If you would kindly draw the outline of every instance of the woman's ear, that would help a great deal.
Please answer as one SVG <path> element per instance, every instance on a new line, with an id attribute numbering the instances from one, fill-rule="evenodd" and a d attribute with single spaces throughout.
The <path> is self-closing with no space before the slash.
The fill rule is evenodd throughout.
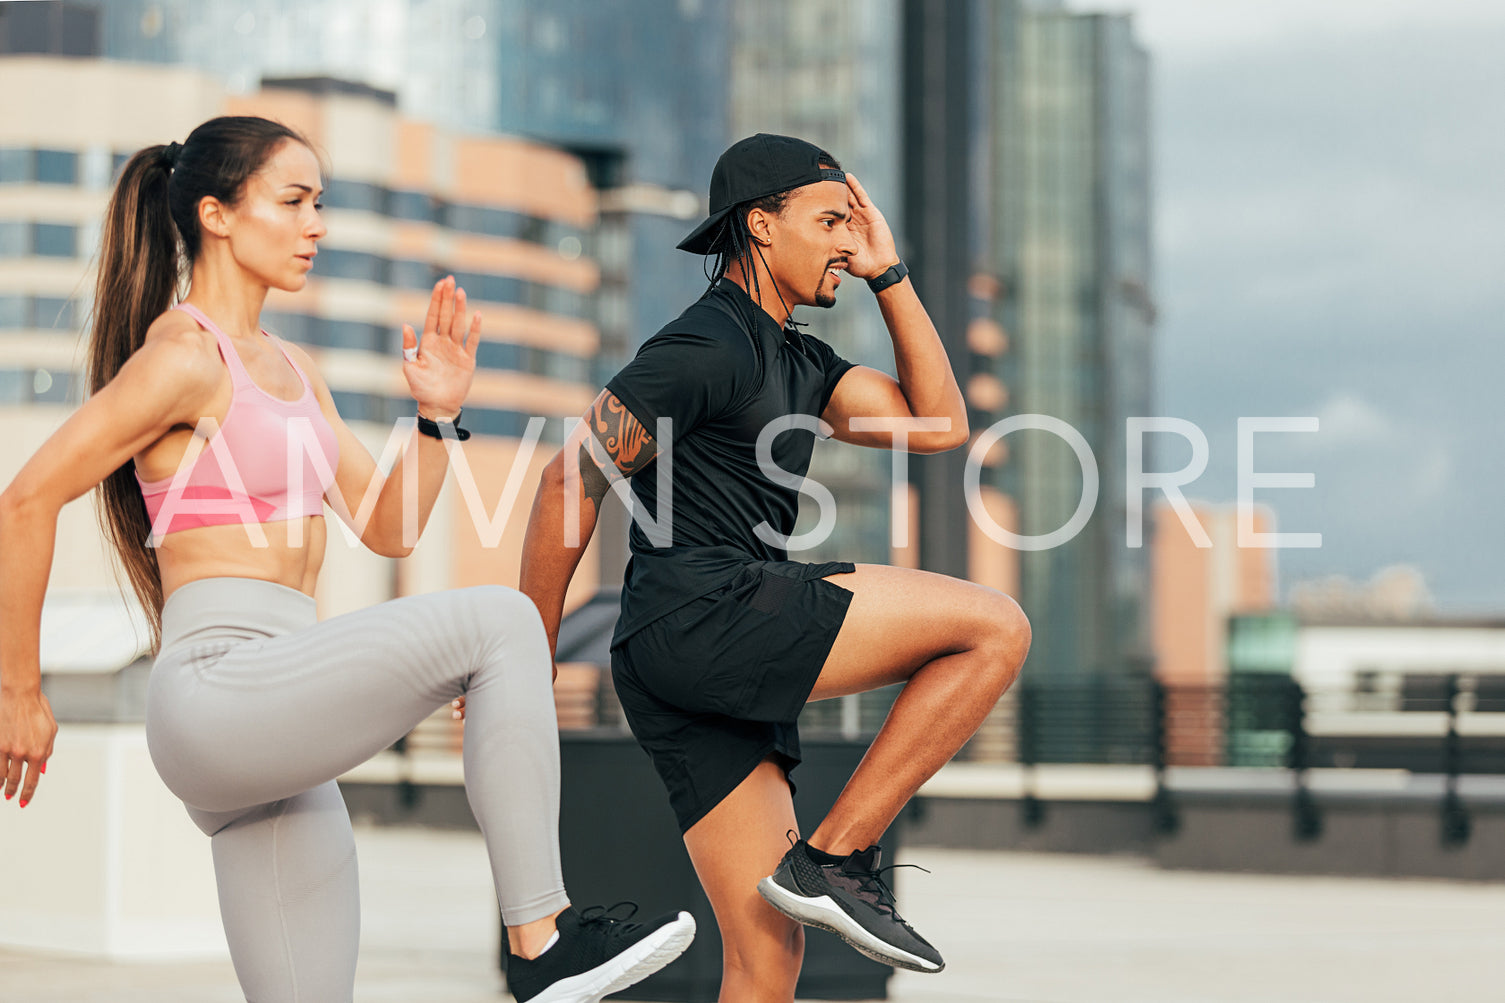
<path id="1" fill-rule="evenodd" d="M 198 204 L 198 219 L 202 230 L 206 233 L 219 237 L 228 237 L 228 223 L 226 207 L 216 198 L 212 196 L 204 196 Z"/>

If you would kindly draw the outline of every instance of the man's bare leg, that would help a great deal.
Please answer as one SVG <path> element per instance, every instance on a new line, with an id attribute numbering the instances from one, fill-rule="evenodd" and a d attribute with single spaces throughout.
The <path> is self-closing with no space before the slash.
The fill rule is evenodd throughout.
<path id="1" fill-rule="evenodd" d="M 701 883 L 712 905 L 723 942 L 723 976 L 719 998 L 722 1003 L 791 1003 L 802 961 L 804 942 L 803 928 L 768 905 L 755 889 L 759 879 L 773 870 L 790 846 L 785 834 L 796 826 L 790 789 L 782 769 L 773 760 L 765 760 L 733 792 L 686 832 L 684 840 Z"/>
<path id="2" fill-rule="evenodd" d="M 825 819 L 808 838 L 812 847 L 840 856 L 874 844 L 917 790 L 962 748 L 1019 673 L 1032 637 L 1027 619 L 1013 599 L 993 589 L 927 572 L 874 565 L 858 565 L 855 571 L 826 579 L 854 593 L 847 615 L 810 698 L 816 700 L 868 691 L 899 682 L 906 683 L 882 728 Z"/>

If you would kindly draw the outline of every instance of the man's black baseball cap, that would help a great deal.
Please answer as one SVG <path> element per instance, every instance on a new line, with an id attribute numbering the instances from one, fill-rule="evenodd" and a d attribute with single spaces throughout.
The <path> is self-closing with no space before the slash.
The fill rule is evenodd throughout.
<path id="1" fill-rule="evenodd" d="M 740 204 L 814 183 L 831 180 L 845 183 L 845 174 L 842 170 L 821 167 L 821 162 L 833 163 L 835 159 L 811 143 L 792 137 L 760 133 L 736 143 L 726 150 L 717 161 L 711 177 L 709 192 L 710 215 L 676 246 L 680 249 L 702 255 L 713 253 L 731 210 Z"/>

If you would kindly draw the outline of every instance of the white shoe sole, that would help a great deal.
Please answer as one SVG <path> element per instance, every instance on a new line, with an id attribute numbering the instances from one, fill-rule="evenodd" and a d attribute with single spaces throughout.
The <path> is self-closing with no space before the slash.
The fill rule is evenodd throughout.
<path id="1" fill-rule="evenodd" d="M 855 921 L 829 896 L 805 897 L 790 892 L 770 877 L 765 877 L 758 883 L 758 891 L 768 903 L 785 915 L 803 924 L 832 932 L 861 953 L 881 963 L 909 970 L 930 973 L 940 972 L 945 967 L 904 951 L 876 937 Z"/>
<path id="2" fill-rule="evenodd" d="M 677 919 L 665 925 L 630 948 L 593 969 L 557 982 L 532 999 L 531 1003 L 600 1003 L 603 997 L 637 983 L 658 971 L 680 956 L 694 939 L 696 928 L 695 920 L 689 913 L 681 911 Z"/>

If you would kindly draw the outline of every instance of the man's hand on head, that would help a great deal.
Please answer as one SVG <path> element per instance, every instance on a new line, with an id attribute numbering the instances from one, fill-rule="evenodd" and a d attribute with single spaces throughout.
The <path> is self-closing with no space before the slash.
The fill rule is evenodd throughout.
<path id="1" fill-rule="evenodd" d="M 850 172 L 846 176 L 848 189 L 849 229 L 859 246 L 858 252 L 849 258 L 848 273 L 865 280 L 878 276 L 900 260 L 893 235 L 883 215 L 876 207 L 859 181 Z"/>

